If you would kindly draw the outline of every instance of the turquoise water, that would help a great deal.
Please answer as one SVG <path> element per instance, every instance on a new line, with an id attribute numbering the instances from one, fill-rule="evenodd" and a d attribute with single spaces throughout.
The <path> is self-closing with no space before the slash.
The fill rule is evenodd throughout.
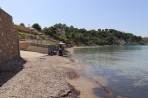
<path id="1" fill-rule="evenodd" d="M 106 87 L 115 93 L 122 96 L 129 98 L 148 98 L 148 46 L 104 46 L 106 47 L 86 48 L 79 48 L 75 49 L 74 54 L 76 55 L 74 55 L 79 61 L 84 63 L 80 63 L 85 66 L 81 72 L 82 73 L 88 76 L 101 83 Z M 95 87 L 94 89 L 94 93 L 98 93 L 96 92 L 95 91 Z"/>

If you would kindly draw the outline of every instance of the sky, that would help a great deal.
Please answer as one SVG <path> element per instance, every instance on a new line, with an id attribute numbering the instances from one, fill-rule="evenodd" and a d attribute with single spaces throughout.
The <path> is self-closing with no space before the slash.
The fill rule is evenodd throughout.
<path id="1" fill-rule="evenodd" d="M 148 0 L 0 0 L 0 7 L 12 16 L 13 18 L 14 23 L 17 24 L 24 23 L 27 27 L 28 25 L 30 26 L 35 23 L 39 23 L 40 24 L 42 28 L 51 26 L 57 23 L 63 23 L 68 25 L 68 26 L 72 25 L 75 27 L 80 28 L 84 28 L 88 30 L 95 29 L 115 29 L 117 30 L 135 34 L 135 35 L 144 37 L 148 37 Z"/>

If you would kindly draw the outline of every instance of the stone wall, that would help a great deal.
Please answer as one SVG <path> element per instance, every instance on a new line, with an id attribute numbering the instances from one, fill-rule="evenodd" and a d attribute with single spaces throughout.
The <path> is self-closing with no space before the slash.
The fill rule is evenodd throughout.
<path id="1" fill-rule="evenodd" d="M 15 59 L 19 57 L 20 57 L 19 48 L 18 33 L 14 28 L 12 20 L 12 17 L 11 16 L 1 9 L 0 10 L 0 64 L 3 64 L 8 62 L 13 59 Z"/>
<path id="2" fill-rule="evenodd" d="M 27 50 L 27 49 L 30 45 L 31 44 L 27 41 L 19 41 L 19 46 L 20 50 Z"/>

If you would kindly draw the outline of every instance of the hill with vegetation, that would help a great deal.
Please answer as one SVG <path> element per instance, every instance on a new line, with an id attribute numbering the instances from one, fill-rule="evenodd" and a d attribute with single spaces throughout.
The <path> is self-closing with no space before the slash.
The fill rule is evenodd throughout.
<path id="1" fill-rule="evenodd" d="M 146 38 L 143 38 L 146 44 L 148 45 L 148 37 L 144 37 Z"/>
<path id="2" fill-rule="evenodd" d="M 133 33 L 128 33 L 112 29 L 103 29 L 93 30 L 79 29 L 72 26 L 67 26 L 66 24 L 62 24 L 58 23 L 60 24 L 54 24 L 56 25 L 47 28 L 47 27 L 42 30 L 46 35 L 54 38 L 55 39 L 60 40 L 68 44 L 76 45 L 81 46 L 89 45 L 87 46 L 94 45 L 119 45 L 130 44 L 134 45 L 145 44 L 145 42 L 142 37 L 131 34 Z"/>
<path id="3" fill-rule="evenodd" d="M 39 31 L 34 28 L 30 27 L 26 27 L 23 25 L 14 25 L 14 27 L 19 33 L 19 40 L 22 41 L 26 41 L 30 40 L 28 41 L 33 40 L 35 43 L 36 41 L 34 40 L 38 40 L 42 41 L 42 45 L 44 42 L 44 44 L 48 44 L 52 45 L 55 44 L 55 43 L 52 38 L 49 37 L 42 33 L 40 32 L 42 31 Z M 41 35 L 38 39 L 37 36 L 39 35 Z"/>
<path id="4" fill-rule="evenodd" d="M 69 44 L 76 46 L 87 46 L 104 45 L 129 45 L 127 44 L 134 45 L 140 45 L 147 44 L 148 43 L 148 39 L 147 38 L 143 38 L 139 36 L 133 35 L 132 33 L 128 33 L 112 29 L 103 29 L 93 30 L 79 29 L 72 26 L 67 26 L 66 24 L 62 24 L 58 23 L 60 24 L 54 24 L 56 25 L 46 28 L 48 27 L 41 29 L 41 28 L 38 24 L 34 24 L 35 28 L 30 28 L 26 27 L 23 25 L 14 25 L 15 29 L 19 31 L 19 39 L 22 40 L 26 39 L 26 37 L 28 37 L 37 38 L 35 37 L 39 34 L 42 34 L 42 37 L 40 37 L 40 40 L 44 40 L 43 41 L 48 43 L 49 44 L 56 44 L 56 42 L 61 41 L 66 43 Z"/>

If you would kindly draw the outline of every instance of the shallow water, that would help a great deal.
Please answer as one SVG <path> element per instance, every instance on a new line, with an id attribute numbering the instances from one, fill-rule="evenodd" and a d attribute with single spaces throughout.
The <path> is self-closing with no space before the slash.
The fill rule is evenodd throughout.
<path id="1" fill-rule="evenodd" d="M 83 62 L 82 65 L 86 65 L 85 66 L 81 72 L 81 73 L 86 75 L 101 83 L 106 87 L 111 90 L 115 93 L 121 96 L 123 96 L 129 98 L 148 98 L 148 46 L 104 46 L 106 47 L 86 48 L 78 48 L 74 50 L 74 57 L 75 57 L 80 61 L 78 62 Z M 97 96 L 97 88 L 93 88 L 94 92 Z"/>

